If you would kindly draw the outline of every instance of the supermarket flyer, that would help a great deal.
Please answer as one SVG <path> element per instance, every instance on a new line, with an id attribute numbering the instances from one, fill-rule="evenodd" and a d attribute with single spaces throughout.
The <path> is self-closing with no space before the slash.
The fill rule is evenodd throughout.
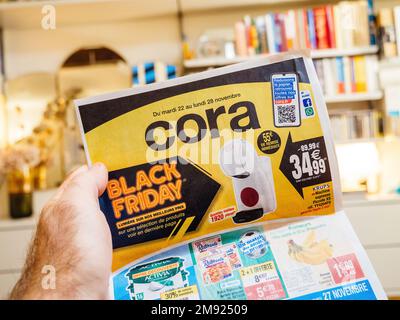
<path id="1" fill-rule="evenodd" d="M 245 228 L 240 230 L 228 232 L 198 240 L 158 253 L 150 258 L 128 265 L 114 273 L 111 282 L 112 294 L 116 299 L 189 300 L 205 299 L 210 300 L 273 300 L 285 299 L 306 300 L 365 300 L 386 299 L 385 294 L 344 212 L 340 212 L 333 216 L 312 218 L 276 228 L 270 224 Z"/>
<path id="2" fill-rule="evenodd" d="M 109 169 L 109 180 L 106 191 L 100 199 L 100 204 L 109 224 L 115 249 L 113 266 L 115 270 L 132 261 L 164 247 L 213 233 L 273 220 L 332 214 L 341 208 L 341 195 L 335 155 L 329 129 L 326 107 L 311 59 L 299 54 L 274 56 L 111 94 L 79 100 L 75 102 L 89 164 L 102 161 Z"/>
<path id="3" fill-rule="evenodd" d="M 100 205 L 109 225 L 113 241 L 112 296 L 116 299 L 150 300 L 159 299 L 211 299 L 215 300 L 250 299 L 382 299 L 384 294 L 369 261 L 342 210 L 342 203 L 338 169 L 325 101 L 311 58 L 300 52 L 272 56 L 128 90 L 75 101 L 88 163 L 102 162 L 108 167 L 109 179 L 106 190 L 100 198 Z"/>

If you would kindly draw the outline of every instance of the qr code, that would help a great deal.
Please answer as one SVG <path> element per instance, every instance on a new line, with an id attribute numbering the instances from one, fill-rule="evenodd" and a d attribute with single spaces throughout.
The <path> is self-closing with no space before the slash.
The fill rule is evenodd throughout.
<path id="1" fill-rule="evenodd" d="M 296 106 L 294 105 L 286 105 L 284 106 L 277 106 L 277 113 L 278 119 L 277 119 L 279 124 L 293 124 L 298 122 L 296 110 Z"/>

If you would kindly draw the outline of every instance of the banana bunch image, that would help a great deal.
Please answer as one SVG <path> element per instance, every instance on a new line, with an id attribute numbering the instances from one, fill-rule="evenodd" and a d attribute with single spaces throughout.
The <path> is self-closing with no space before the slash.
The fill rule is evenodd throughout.
<path id="1" fill-rule="evenodd" d="M 333 253 L 333 246 L 326 240 L 316 241 L 315 230 L 310 231 L 302 245 L 297 244 L 294 240 L 288 240 L 288 253 L 290 257 L 294 260 L 298 262 L 307 264 L 312 265 L 319 265 L 325 263 L 328 259 L 332 257 Z"/>

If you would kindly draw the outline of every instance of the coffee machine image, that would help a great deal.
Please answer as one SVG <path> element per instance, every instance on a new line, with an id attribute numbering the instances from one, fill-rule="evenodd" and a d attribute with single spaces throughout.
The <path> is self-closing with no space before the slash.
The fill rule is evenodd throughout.
<path id="1" fill-rule="evenodd" d="M 258 156 L 252 145 L 245 140 L 241 139 L 233 139 L 224 144 L 220 151 L 219 159 L 221 168 L 226 176 L 231 177 L 237 206 L 237 211 L 232 220 L 238 224 L 250 222 L 259 219 L 265 214 L 271 213 L 276 210 L 276 200 L 271 161 L 268 156 Z"/>

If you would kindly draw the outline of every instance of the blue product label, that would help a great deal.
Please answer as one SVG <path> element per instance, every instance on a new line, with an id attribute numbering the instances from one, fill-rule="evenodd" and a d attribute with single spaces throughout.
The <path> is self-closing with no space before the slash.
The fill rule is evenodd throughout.
<path id="1" fill-rule="evenodd" d="M 318 292 L 313 293 L 298 297 L 290 299 L 291 300 L 376 300 L 376 297 L 370 284 L 367 280 L 357 282 L 353 283 Z"/>
<path id="2" fill-rule="evenodd" d="M 171 255 L 171 250 L 158 254 L 139 263 L 128 265 L 123 269 L 113 275 L 113 286 L 114 298 L 117 300 L 155 300 L 171 298 L 176 295 L 181 291 L 180 299 L 200 299 L 197 290 L 187 290 L 196 286 L 196 278 L 192 260 L 188 245 L 183 245 L 173 249 L 175 256 Z M 183 292 L 187 287 L 185 295 Z"/>
<path id="3" fill-rule="evenodd" d="M 293 127 L 300 126 L 301 122 L 300 118 L 299 101 L 298 82 L 296 74 L 274 74 L 271 79 L 272 89 L 272 93 L 274 113 L 274 125 L 277 127 Z"/>

